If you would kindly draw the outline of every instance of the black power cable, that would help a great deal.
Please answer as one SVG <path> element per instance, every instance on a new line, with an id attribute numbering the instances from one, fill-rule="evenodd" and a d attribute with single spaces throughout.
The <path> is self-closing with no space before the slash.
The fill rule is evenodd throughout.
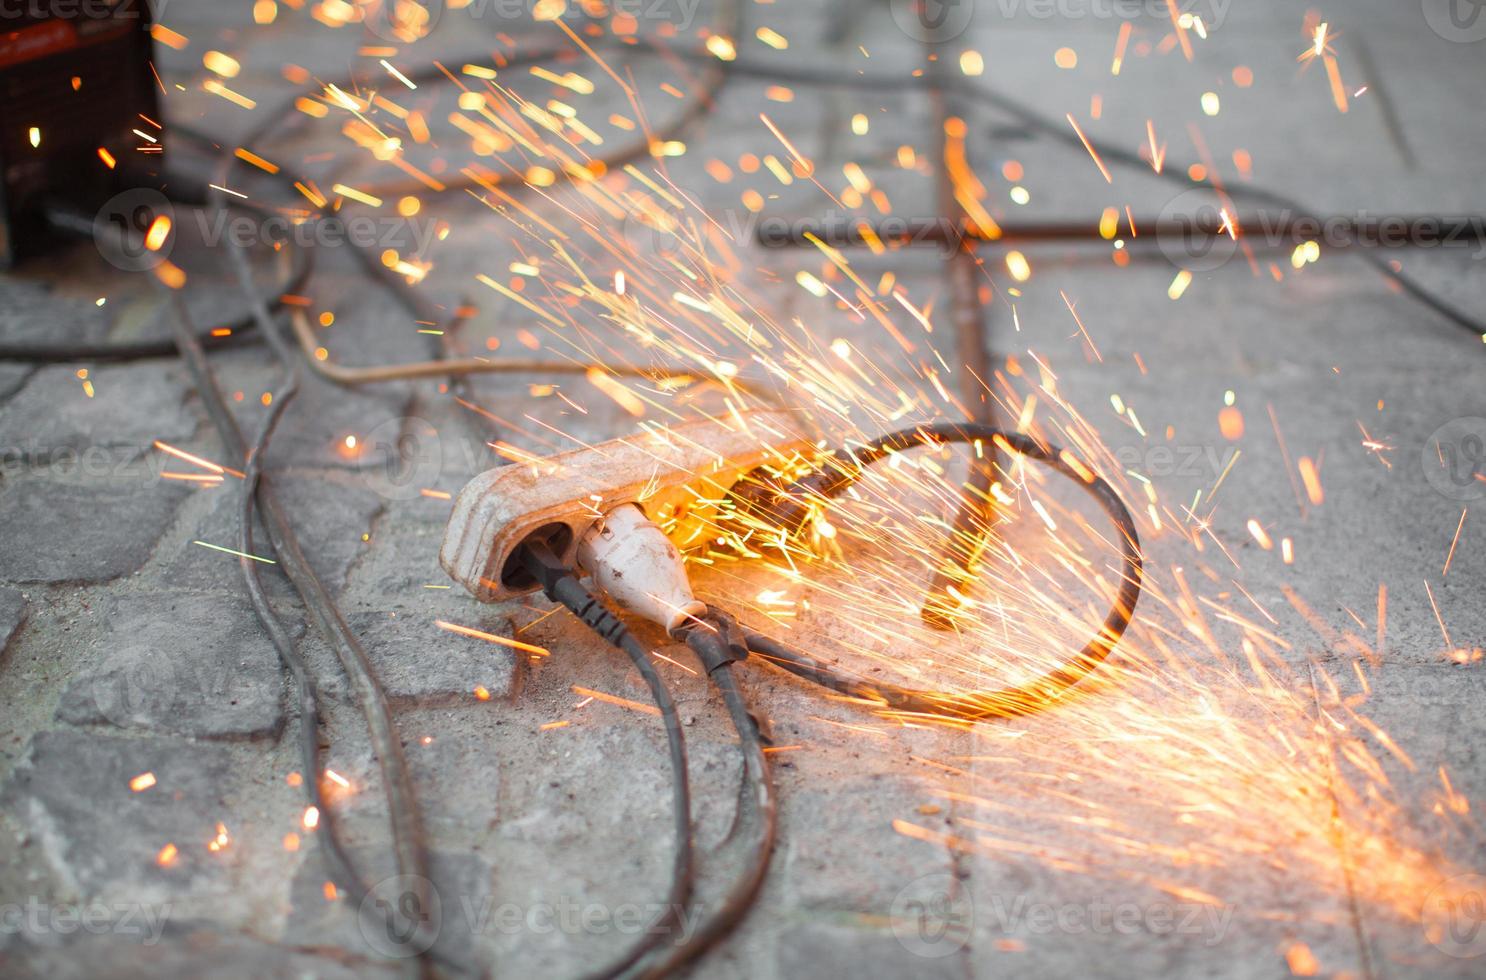
<path id="1" fill-rule="evenodd" d="M 1141 591 L 1143 561 L 1135 521 L 1113 486 L 1081 464 L 1075 466 L 1063 451 L 1023 434 L 974 423 L 927 425 L 883 436 L 858 449 L 839 449 L 816 470 L 782 488 L 760 475 L 748 478 L 733 496 L 735 506 L 748 520 L 777 527 L 791 537 L 802 528 L 814 510 L 846 490 L 871 465 L 893 453 L 921 446 L 982 442 L 1039 461 L 1078 484 L 1098 502 L 1118 532 L 1122 566 L 1118 592 L 1101 627 L 1076 655 L 1054 670 L 1024 684 L 1002 690 L 953 693 L 914 689 L 865 680 L 844 674 L 815 657 L 759 633 L 746 630 L 744 640 L 748 649 L 794 674 L 836 692 L 877 703 L 894 711 L 975 720 L 1023 716 L 1045 710 L 1106 659 L 1129 625 Z"/>
<path id="2" fill-rule="evenodd" d="M 320 774 L 319 704 L 317 686 L 305 660 L 271 604 L 263 588 L 258 563 L 244 556 L 239 561 L 252 605 L 286 668 L 294 677 L 299 708 L 299 747 L 305 794 L 319 817 L 314 831 L 327 865 L 330 879 L 360 914 L 386 916 L 388 938 L 402 937 L 402 944 L 411 952 L 428 946 L 431 955 L 459 973 L 472 973 L 467 964 L 456 962 L 432 948 L 440 924 L 425 914 L 435 907 L 413 894 L 411 909 L 400 903 L 367 906 L 368 889 L 357 874 L 336 830 L 336 817 L 324 798 Z M 284 413 L 298 391 L 298 376 L 289 372 L 275 390 L 271 407 L 248 452 L 240 498 L 238 548 L 245 556 L 256 554 L 252 519 L 262 475 L 262 453 Z"/>
<path id="3" fill-rule="evenodd" d="M 978 423 L 928 425 L 887 435 L 858 448 L 839 449 L 811 473 L 780 488 L 758 473 L 744 479 L 732 496 L 732 505 L 751 522 L 766 524 L 792 536 L 800 531 L 816 508 L 845 491 L 873 464 L 895 453 L 921 446 L 984 442 L 1043 463 L 1083 487 L 1099 503 L 1117 530 L 1122 563 L 1118 593 L 1098 633 L 1064 664 L 1030 682 L 1008 689 L 954 694 L 867 682 L 843 673 L 813 656 L 757 632 L 739 629 L 730 615 L 713 607 L 672 634 L 687 643 L 722 696 L 739 738 L 757 829 L 742 870 L 717 911 L 684 943 L 668 947 L 659 943 L 659 920 L 645 939 L 598 977 L 655 980 L 694 962 L 736 927 L 753 903 L 765 879 L 777 831 L 777 810 L 762 730 L 749 708 L 732 668 L 751 651 L 791 673 L 836 692 L 896 711 L 972 721 L 1022 716 L 1048 709 L 1107 658 L 1130 624 L 1141 589 L 1143 559 L 1133 516 L 1110 484 L 1060 450 L 1026 435 Z M 602 639 L 626 652 L 650 685 L 670 735 L 674 710 L 648 656 L 622 621 L 578 581 L 577 571 L 563 564 L 543 540 L 525 542 L 518 558 L 549 599 L 564 606 Z M 682 893 L 681 854 L 679 850 L 672 894 Z M 678 849 L 684 833 L 682 811 L 677 811 Z"/>
<path id="4" fill-rule="evenodd" d="M 195 333 L 184 305 L 175 295 L 176 336 L 173 342 L 56 346 L 0 347 L 0 358 L 38 362 L 89 359 L 129 360 L 179 353 L 189 369 L 228 450 L 248 460 L 238 535 L 244 553 L 252 553 L 251 515 L 255 502 L 270 530 L 273 547 L 354 684 L 382 767 L 399 871 L 412 877 L 420 891 L 426 881 L 424 844 L 404 760 L 395 739 L 381 686 L 353 634 L 306 564 L 295 575 L 295 558 L 303 560 L 287 518 L 262 483 L 260 464 L 272 433 L 298 386 L 293 352 L 282 340 L 273 321 L 285 293 L 298 291 L 312 271 L 309 249 L 291 249 L 296 268 L 268 300 L 254 282 L 246 251 L 229 236 L 229 253 L 251 313 L 232 332 L 257 327 L 269 341 L 284 371 L 274 407 L 251 447 L 247 447 L 226 409 L 204 353 L 214 335 Z M 358 903 L 367 893 L 341 847 L 319 789 L 317 695 L 303 661 L 262 590 L 256 567 L 244 560 L 245 585 L 259 617 L 296 682 L 301 708 L 301 744 L 307 797 L 323 816 L 317 832 L 325 847 L 332 878 Z M 389 288 L 420 319 L 439 320 L 434 310 L 358 246 L 353 251 L 363 268 Z M 689 815 L 689 787 L 684 764 L 679 767 L 676 791 L 682 812 Z M 245 142 L 254 142 L 280 123 L 286 112 L 271 113 Z M 224 146 L 213 182 L 222 187 L 234 157 Z M 511 63 L 538 62 L 554 52 L 531 50 L 511 59 Z M 417 948 L 424 947 L 421 920 L 411 930 L 398 929 Z M 204 195 L 218 211 L 228 208 L 225 195 L 215 188 Z M 690 882 L 690 834 L 684 835 L 686 888 Z M 416 71 L 414 77 L 445 73 L 440 65 L 430 65 Z M 412 894 L 416 909 L 431 909 L 428 895 Z M 91 232 L 87 221 L 63 220 L 77 231 Z M 646 951 L 642 948 L 612 970 L 616 973 Z M 236 202 L 231 206 L 262 214 L 265 210 Z M 685 902 L 684 894 L 670 903 L 674 909 Z"/>
<path id="5" fill-rule="evenodd" d="M 79 361 L 120 362 L 178 356 L 178 345 L 173 337 L 124 342 L 70 342 L 0 343 L 0 361 L 39 364 L 71 363 Z M 277 313 L 285 307 L 285 296 L 299 293 L 312 276 L 313 260 L 308 250 L 296 249 L 294 264 L 272 288 L 266 301 L 271 311 Z M 248 339 L 257 323 L 253 313 L 249 312 L 226 324 L 224 334 L 219 327 L 200 332 L 195 339 L 203 349 L 220 349 L 237 345 Z M 59 208 L 49 212 L 48 221 L 55 229 L 89 239 L 94 234 L 92 219 Z M 263 211 L 245 203 L 242 208 L 258 213 Z M 178 206 L 183 202 L 172 201 Z"/>
<path id="6" fill-rule="evenodd" d="M 468 965 L 451 962 L 434 944 L 440 923 L 430 919 L 434 905 L 428 873 L 427 852 L 410 774 L 383 687 L 365 651 L 303 555 L 287 514 L 261 475 L 245 482 L 239 517 L 239 540 L 252 543 L 251 517 L 255 504 L 269 530 L 272 547 L 326 642 L 331 646 L 355 693 L 382 776 L 396 869 L 407 887 L 396 903 L 366 903 L 369 891 L 346 858 L 331 819 L 324 820 L 328 869 L 357 904 L 358 914 L 382 914 L 388 917 L 388 937 L 398 938 L 408 954 L 441 961 L 461 972 L 469 972 Z M 282 372 L 278 390 L 291 396 L 298 388 L 298 369 L 293 350 L 282 337 L 268 301 L 255 285 L 246 249 L 229 234 L 227 250 L 256 326 L 269 344 Z M 183 344 L 181 354 L 192 367 L 193 379 L 228 449 L 244 459 L 249 469 L 259 467 L 284 407 L 272 414 L 251 447 L 243 447 L 241 435 L 231 438 L 212 406 L 223 398 L 199 345 L 191 352 Z M 259 581 L 245 568 L 245 583 L 256 612 L 287 666 L 298 656 L 282 629 L 274 629 L 278 618 Z M 177 292 L 172 294 L 178 315 L 177 334 L 182 341 L 190 335 L 189 315 Z M 225 151 L 209 183 L 225 187 L 231 156 Z M 301 739 L 317 738 L 317 711 L 301 718 Z M 209 206 L 224 214 L 226 195 L 213 187 L 205 196 Z M 305 774 L 306 783 L 319 780 L 319 765 Z M 277 124 L 272 120 L 255 128 L 253 138 Z M 301 698 L 315 693 L 300 684 Z"/>
<path id="7" fill-rule="evenodd" d="M 673 776 L 673 810 L 675 849 L 667 906 L 646 931 L 644 937 L 616 960 L 589 976 L 594 979 L 622 976 L 664 940 L 674 919 L 689 901 L 694 877 L 689 783 L 683 733 L 675 703 L 644 647 L 633 636 L 626 625 L 585 588 L 545 542 L 534 540 L 526 542 L 519 553 L 523 567 L 539 583 L 546 597 L 562 605 L 604 641 L 624 652 L 643 677 L 661 714 L 669 746 Z"/>
<path id="8" fill-rule="evenodd" d="M 417 893 L 425 886 L 423 842 L 404 762 L 397 745 L 385 745 L 391 727 L 380 685 L 358 643 L 311 573 L 295 577 L 288 557 L 285 566 L 356 687 L 383 770 L 399 870 L 414 877 Z M 292 350 L 282 341 L 273 320 L 283 293 L 298 289 L 309 276 L 308 250 L 291 250 L 303 258 L 302 270 L 268 303 L 255 285 L 245 249 L 229 237 L 229 255 L 252 311 L 247 322 L 258 327 L 269 341 L 285 372 L 278 390 L 281 400 L 245 454 L 253 480 L 245 483 L 239 534 L 245 553 L 251 553 L 251 512 L 255 501 L 269 526 L 275 552 L 281 552 L 286 544 L 297 554 L 298 546 L 288 522 L 260 482 L 258 467 L 274 428 L 298 385 Z M 312 804 L 325 813 L 318 786 L 318 710 L 314 684 L 261 588 L 255 569 L 244 568 L 246 584 L 258 615 L 297 682 L 302 708 L 301 746 L 306 768 L 306 790 Z M 655 675 L 653 687 L 662 713 L 670 713 L 676 806 L 681 829 L 669 908 L 681 909 L 690 893 L 691 859 L 689 784 L 679 726 L 674 723 L 675 710 Z M 208 336 L 192 336 L 188 311 L 175 297 L 178 320 L 175 347 L 191 369 L 197 387 L 210 408 L 221 399 L 202 347 Z M 320 826 L 332 875 L 354 900 L 368 892 L 349 864 L 327 813 Z M 357 246 L 352 252 L 366 271 L 386 285 L 420 319 L 437 320 L 436 311 Z M 154 346 L 68 349 L 82 360 L 105 351 L 112 359 L 130 359 L 169 353 Z M 657 930 L 600 975 L 613 976 L 627 969 L 657 944 L 663 933 Z M 422 920 L 399 932 L 434 959 L 444 959 L 438 951 L 428 950 L 421 931 L 428 923 Z M 231 419 L 212 413 L 229 451 L 243 442 Z M 234 156 L 223 146 L 213 183 L 223 187 Z M 284 113 L 276 113 L 244 142 L 255 142 L 276 125 Z M 218 189 L 206 193 L 209 202 L 221 211 L 230 206 Z M 527 51 L 513 62 L 539 61 L 550 52 Z M 427 895 L 413 894 L 415 910 L 431 908 Z M 417 72 L 421 74 L 444 70 L 435 64 Z M 675 125 L 684 125 L 696 113 L 694 108 Z M 739 16 L 733 0 L 729 0 L 732 14 Z"/>
<path id="9" fill-rule="evenodd" d="M 271 548 L 323 635 L 335 650 L 356 693 L 383 775 L 399 873 L 411 879 L 412 912 L 419 916 L 432 907 L 429 895 L 419 893 L 428 880 L 418 813 L 412 799 L 405 760 L 382 689 L 371 666 L 300 547 L 284 507 L 258 469 L 267 440 L 284 410 L 270 413 L 250 450 L 227 406 L 226 399 L 196 335 L 191 316 L 178 292 L 169 292 L 175 314 L 171 321 L 185 366 L 229 455 L 247 461 L 238 541 L 251 547 L 251 508 L 255 503 L 270 537 Z M 250 598 L 281 658 L 296 678 L 302 711 L 300 736 L 305 794 L 323 817 L 317 828 L 318 839 L 327 842 L 326 852 L 332 875 L 364 912 L 368 890 L 355 874 L 336 836 L 319 788 L 318 703 L 304 661 L 265 597 L 253 563 L 240 558 Z M 420 918 L 418 922 L 398 923 L 396 935 L 405 936 L 410 948 L 439 959 L 423 936 L 430 923 Z M 292 373 L 277 388 L 287 403 L 297 387 Z M 401 903 L 388 915 L 402 915 Z"/>
<path id="10" fill-rule="evenodd" d="M 669 909 L 649 928 L 645 938 L 604 969 L 589 975 L 589 980 L 617 977 L 651 980 L 666 976 L 697 959 L 732 932 L 751 906 L 765 878 L 777 833 L 777 808 L 762 730 L 730 668 L 748 653 L 727 615 L 711 612 L 705 621 L 689 622 L 673 635 L 687 643 L 724 699 L 743 754 L 745 786 L 752 788 L 752 806 L 758 829 L 742 870 L 718 910 L 682 943 L 663 945 L 670 917 L 680 912 L 690 897 L 692 848 L 690 840 L 690 812 L 682 734 L 672 701 L 646 651 L 621 620 L 579 582 L 576 572 L 564 564 L 544 541 L 530 539 L 520 549 L 519 560 L 549 599 L 562 605 L 603 640 L 625 652 L 640 671 L 662 712 L 677 776 L 676 817 L 677 850 Z"/>
<path id="11" fill-rule="evenodd" d="M 657 949 L 648 962 L 638 964 L 625 980 L 655 980 L 694 962 L 732 932 L 750 909 L 766 877 L 778 829 L 777 805 L 761 725 L 751 711 L 732 666 L 748 654 L 741 637 L 725 613 L 711 609 L 700 622 L 690 623 L 677 632 L 697 656 L 724 701 L 737 734 L 744 764 L 744 786 L 752 789 L 752 807 L 758 828 L 742 869 L 717 912 L 708 918 L 684 944 L 668 949 Z"/>
<path id="12" fill-rule="evenodd" d="M 674 772 L 673 795 L 679 825 L 676 862 L 673 868 L 671 894 L 667 907 L 674 912 L 686 906 L 693 877 L 690 830 L 690 790 L 681 733 L 674 706 L 640 647 L 629 651 L 633 658 L 637 649 L 643 660 L 635 663 L 647 676 L 661 712 L 670 719 L 667 724 Z M 246 249 L 229 236 L 228 252 L 244 294 L 248 296 L 257 325 L 270 342 L 285 371 L 284 387 L 291 390 L 295 384 L 294 353 L 281 339 L 271 313 L 254 284 Z M 371 276 L 383 282 L 418 319 L 433 320 L 441 319 L 434 308 L 387 271 L 364 250 L 353 243 L 353 255 Z M 599 976 L 616 976 L 646 955 L 665 935 L 660 929 L 653 929 L 622 958 L 604 969 Z M 331 856 L 332 870 L 341 872 L 352 896 L 366 891 L 335 844 Z M 407 821 L 414 804 L 410 796 L 396 798 L 389 792 L 389 807 L 395 826 L 415 826 Z M 227 171 L 235 161 L 232 152 L 223 146 L 212 181 L 218 186 L 227 185 Z M 254 596 L 255 608 L 272 636 L 272 620 L 277 619 L 260 590 Z M 345 630 L 335 637 L 337 653 L 358 647 L 354 637 Z M 260 458 L 272 433 L 272 426 L 264 427 L 250 457 Z M 224 194 L 214 189 L 206 195 L 218 210 L 238 205 L 227 202 Z M 258 128 L 246 142 L 255 142 L 278 122 L 271 116 L 267 125 Z M 412 846 L 421 859 L 422 841 L 415 837 L 401 843 Z M 418 909 L 430 908 L 425 896 L 414 895 Z M 249 594 L 254 594 L 256 582 L 248 581 Z M 293 174 L 279 174 L 280 180 L 293 180 Z M 399 865 L 401 869 L 404 849 L 399 850 Z M 244 515 L 249 514 L 249 504 L 244 503 Z M 253 490 L 245 487 L 249 500 Z M 377 682 L 374 675 L 369 675 L 374 686 Z"/>

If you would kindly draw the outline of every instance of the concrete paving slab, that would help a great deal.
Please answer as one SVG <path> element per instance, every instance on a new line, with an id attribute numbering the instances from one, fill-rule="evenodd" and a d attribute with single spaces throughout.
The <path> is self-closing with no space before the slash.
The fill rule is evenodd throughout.
<path id="1" fill-rule="evenodd" d="M 104 482 L 49 480 L 29 476 L 6 480 L 0 491 L 0 513 L 9 532 L 0 543 L 0 576 L 11 582 L 102 582 L 136 572 L 148 559 L 173 518 L 183 493 L 177 489 L 129 479 Z"/>
<path id="2" fill-rule="evenodd" d="M 250 606 L 242 600 L 223 601 L 218 597 L 155 594 L 115 600 L 95 612 L 97 626 L 58 705 L 57 719 L 70 724 L 111 726 L 115 728 L 203 738 L 265 737 L 276 734 L 283 722 L 281 664 Z M 292 632 L 303 632 L 297 624 L 289 624 Z"/>
<path id="3" fill-rule="evenodd" d="M 87 978 L 105 973 L 120 977 L 147 977 L 165 975 L 187 975 L 205 978 L 227 978 L 261 970 L 298 975 L 311 975 L 328 979 L 364 976 L 395 976 L 393 968 L 343 955 L 318 955 L 313 952 L 296 950 L 244 936 L 201 930 L 170 934 L 168 941 L 147 945 L 111 936 L 84 935 L 55 946 L 26 947 L 0 954 L 0 962 L 17 977 Z"/>
<path id="4" fill-rule="evenodd" d="M 1470 976 L 1480 961 L 1450 933 L 1483 857 L 1468 819 L 1481 794 L 1475 720 L 1483 630 L 1474 419 L 1482 418 L 1476 340 L 1393 290 L 1372 268 L 1325 240 L 1320 262 L 1293 269 L 1288 242 L 1228 256 L 1123 228 L 1114 242 L 983 247 L 998 396 L 1036 394 L 1041 418 L 1066 401 L 1109 449 L 1092 460 L 1139 507 L 1148 482 L 1166 509 L 1147 539 L 1151 589 L 1112 667 L 1056 714 L 967 731 L 880 718 L 755 661 L 745 666 L 751 697 L 768 721 L 783 818 L 779 848 L 761 899 L 735 937 L 691 972 L 702 976 L 899 975 Z M 7 456 L 0 478 L 0 579 L 26 584 L 26 621 L 3 653 L 6 862 L 0 882 L 53 908 L 94 898 L 181 903 L 166 940 L 152 947 L 104 936 L 0 938 L 0 968 L 47 975 L 376 974 L 389 969 L 342 900 L 331 900 L 291 774 L 300 768 L 271 653 L 252 638 L 235 559 L 194 545 L 236 541 L 235 487 L 165 487 L 150 453 L 105 481 Z M 307 550 L 389 684 L 460 953 L 494 976 L 581 975 L 634 938 L 614 916 L 659 900 L 670 855 L 669 772 L 654 716 L 583 693 L 649 701 L 630 663 L 538 598 L 482 608 L 447 583 L 436 559 L 451 494 L 480 469 L 633 432 L 637 418 L 581 374 L 492 376 L 341 391 L 308 374 L 268 459 Z M 1471 209 L 1481 129 L 1468 123 L 1481 46 L 1442 26 L 1439 3 L 1360 2 L 1325 12 L 1349 104 L 1340 114 L 1293 4 L 1207 4 L 1209 35 L 1184 59 L 1165 12 L 983 0 L 937 55 L 983 54 L 981 81 L 1131 151 L 1144 144 L 1146 119 L 1182 166 L 1208 153 L 1224 180 L 1243 185 L 1235 151 L 1250 153 L 1254 181 L 1353 216 Z M 895 216 L 938 217 L 926 158 L 898 159 L 934 136 L 928 98 L 911 83 L 872 91 L 745 78 L 729 83 L 663 171 L 737 239 L 734 275 L 764 322 L 822 358 L 839 339 L 936 406 L 922 372 L 959 382 L 943 250 L 850 251 L 853 270 L 875 285 L 886 272 L 934 324 L 907 353 L 860 310 L 805 289 L 800 272 L 845 289 L 818 251 L 757 248 L 752 205 L 787 221 L 831 215 L 859 163 Z M 560 184 L 520 198 L 546 225 L 462 195 L 422 195 L 419 231 L 446 220 L 450 234 L 429 247 L 425 295 L 479 309 L 445 344 L 484 357 L 662 360 L 615 323 L 577 305 L 561 329 L 474 279 L 481 273 L 535 298 L 543 280 L 511 265 L 550 259 L 551 237 L 603 282 L 619 267 L 603 237 L 635 234 Z M 917 627 L 918 567 L 874 579 L 864 567 L 892 568 L 892 550 L 868 539 L 828 575 L 871 596 L 854 619 L 829 594 L 751 562 L 697 570 L 699 594 L 841 663 L 933 682 L 949 656 L 974 662 L 976 642 Z M 176 0 L 166 20 L 191 43 L 161 52 L 167 114 L 234 142 L 261 117 L 203 90 L 205 50 L 233 51 L 243 66 L 232 86 L 267 107 L 286 92 L 284 65 L 335 78 L 370 37 L 279 4 L 274 24 L 249 29 L 244 10 Z M 230 466 L 174 368 L 91 368 L 99 392 L 86 404 L 70 367 L 0 373 L 0 446 L 37 432 L 70 447 L 169 442 Z M 963 97 L 967 153 L 997 221 L 1070 220 L 1094 227 L 1104 207 L 1158 214 L 1185 188 L 1132 169 L 1103 178 L 1086 152 Z M 900 3 L 747 3 L 739 50 L 759 64 L 910 75 L 921 59 Z M 5 277 L 7 336 L 164 337 L 158 297 L 83 245 L 50 268 Z M 681 648 L 640 627 L 678 701 L 689 739 L 704 906 L 740 867 L 737 751 L 720 704 Z M 148 730 L 239 742 L 103 734 L 82 692 L 119 671 L 93 654 L 155 634 L 172 663 L 218 663 L 257 692 L 247 721 L 201 697 L 144 719 Z M 366 289 L 344 250 L 326 249 L 306 307 L 335 360 L 370 365 L 427 356 L 434 346 L 383 293 Z M 331 804 L 368 868 L 389 873 L 379 769 L 333 656 L 313 632 L 302 639 L 325 697 L 326 764 L 350 784 Z M 370 187 L 398 173 L 338 136 L 340 114 L 253 149 L 322 183 Z M 490 9 L 443 12 L 431 42 L 385 55 L 400 67 L 437 49 L 451 66 L 487 58 L 509 24 Z M 1472 247 L 1385 252 L 1462 310 L 1486 298 Z M 543 105 L 558 99 L 596 122 L 633 109 L 601 70 L 577 57 L 559 63 L 600 83 L 591 97 L 503 68 L 497 84 Z M 279 374 L 260 345 L 213 356 L 241 424 L 253 430 Z M 680 105 L 660 84 L 688 76 L 633 46 L 603 48 L 659 127 Z M 206 326 L 230 316 L 234 294 L 219 252 L 180 248 L 192 313 Z M 1073 612 L 1092 602 L 1069 567 L 1055 568 L 1041 519 L 1010 511 L 1003 543 L 1036 562 Z M 440 175 L 483 160 L 445 118 L 431 119 L 436 138 L 404 149 Z M 365 86 L 432 113 L 448 89 L 439 78 L 412 91 L 362 57 Z M 886 383 L 840 405 L 840 422 L 879 432 L 891 424 L 867 403 Z M 823 189 L 795 174 L 760 110 L 813 162 Z M 535 645 L 543 655 L 442 632 L 436 619 Z M 1098 513 L 1051 486 L 1038 498 L 1099 528 Z M 630 279 L 663 300 L 678 286 L 650 261 Z M 651 390 L 659 404 L 727 409 L 719 396 Z M 276 571 L 265 569 L 274 601 L 292 621 L 303 611 Z M 745 343 L 717 339 L 714 353 L 762 376 Z M 1027 638 L 1056 616 L 1005 619 L 1007 636 Z M 0 638 L 14 630 L 20 604 L 0 590 Z M 221 819 L 232 827 L 227 861 L 205 849 Z M 1314 462 L 1324 500 L 1303 486 L 1300 458 Z M 1109 70 L 1123 24 L 1132 30 L 1119 76 Z M 160 865 L 161 833 L 179 839 L 177 864 Z M 896 653 L 873 617 L 914 638 Z M 1006 261 L 1015 246 L 1033 271 L 1018 283 Z M 151 602 L 171 611 L 169 630 L 151 630 Z M 1194 275 L 1179 299 L 1168 298 L 1179 267 Z M 244 193 L 284 200 L 240 172 Z M 1018 584 L 998 554 L 987 577 Z M 159 784 L 135 793 L 127 780 L 147 770 Z M 537 25 L 517 47 L 561 36 Z M 785 160 L 786 184 L 757 156 Z"/>
<path id="5" fill-rule="evenodd" d="M 177 896 L 222 885 L 227 873 L 225 863 L 213 860 L 204 843 L 216 837 L 216 824 L 225 816 L 221 792 L 230 762 L 223 749 L 183 742 L 114 738 L 79 732 L 42 732 L 33 740 L 25 762 L 12 773 L 4 789 L 9 809 L 23 819 L 27 836 L 73 895 L 113 900 L 162 903 Z M 137 791 L 130 786 L 145 773 L 153 774 L 153 785 Z"/>

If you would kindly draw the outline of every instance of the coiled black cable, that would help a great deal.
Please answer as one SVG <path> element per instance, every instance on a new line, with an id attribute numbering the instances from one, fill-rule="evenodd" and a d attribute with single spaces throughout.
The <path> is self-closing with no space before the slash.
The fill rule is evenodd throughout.
<path id="1" fill-rule="evenodd" d="M 839 449 L 813 472 L 781 489 L 762 478 L 745 480 L 745 489 L 734 496 L 735 505 L 752 520 L 779 528 L 791 537 L 801 529 L 814 508 L 843 493 L 871 465 L 891 454 L 920 446 L 983 442 L 1040 462 L 1081 485 L 1100 505 L 1118 531 L 1122 568 L 1118 592 L 1100 630 L 1076 654 L 1059 667 L 1024 684 L 1000 690 L 953 693 L 909 688 L 855 678 L 796 648 L 751 630 L 743 633 L 747 648 L 787 671 L 837 693 L 878 703 L 890 710 L 974 721 L 1022 716 L 1045 710 L 1106 659 L 1130 624 L 1141 590 L 1143 561 L 1137 529 L 1131 513 L 1112 486 L 1063 451 L 1023 434 L 975 423 L 927 425 L 886 435 L 858 449 Z"/>
<path id="2" fill-rule="evenodd" d="M 0 361 L 36 364 L 52 364 L 88 361 L 108 363 L 178 356 L 177 340 L 173 337 L 135 341 L 78 342 L 74 341 L 0 342 Z M 313 274 L 313 257 L 308 249 L 293 249 L 293 263 L 281 279 L 261 295 L 271 313 L 278 314 L 286 305 L 285 296 L 299 293 Z M 258 323 L 256 315 L 251 310 L 223 326 L 198 333 L 195 340 L 203 349 L 211 350 L 234 346 L 248 339 Z M 59 207 L 48 213 L 49 221 L 54 228 L 81 237 L 93 235 L 91 219 Z M 262 215 L 263 210 L 244 201 L 242 208 Z M 172 204 L 178 206 L 188 202 L 173 200 Z"/>

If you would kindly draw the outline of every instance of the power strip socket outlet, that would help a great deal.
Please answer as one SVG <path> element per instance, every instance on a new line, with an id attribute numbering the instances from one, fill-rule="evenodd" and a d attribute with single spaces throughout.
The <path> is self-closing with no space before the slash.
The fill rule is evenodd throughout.
<path id="1" fill-rule="evenodd" d="M 707 543 L 718 522 L 720 505 L 738 481 L 761 466 L 794 467 L 814 448 L 796 417 L 781 411 L 759 411 L 647 429 L 635 435 L 530 462 L 507 465 L 478 475 L 460 491 L 446 530 L 439 560 L 450 576 L 483 602 L 513 599 L 537 591 L 538 585 L 514 557 L 523 541 L 542 539 L 570 566 L 576 563 L 578 544 L 586 531 L 614 508 L 633 502 L 683 551 Z"/>

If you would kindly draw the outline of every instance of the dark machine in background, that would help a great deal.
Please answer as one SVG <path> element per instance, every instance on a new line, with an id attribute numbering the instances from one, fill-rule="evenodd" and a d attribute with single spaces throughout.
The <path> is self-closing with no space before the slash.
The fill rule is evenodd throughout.
<path id="1" fill-rule="evenodd" d="M 157 81 L 152 66 L 151 12 L 147 0 L 0 0 L 0 269 L 44 252 L 61 239 L 47 221 L 47 212 L 59 209 L 93 215 L 112 195 L 133 186 L 159 168 L 160 139 Z"/>

